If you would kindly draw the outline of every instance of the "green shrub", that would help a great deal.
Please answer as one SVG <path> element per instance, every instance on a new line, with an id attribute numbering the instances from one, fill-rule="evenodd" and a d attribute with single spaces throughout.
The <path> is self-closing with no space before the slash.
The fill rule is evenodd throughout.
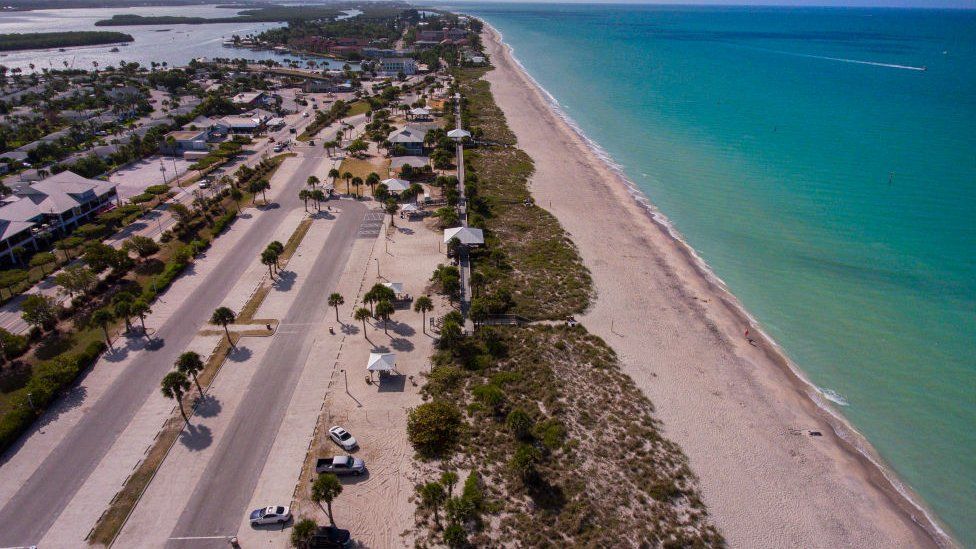
<path id="1" fill-rule="evenodd" d="M 519 409 L 515 409 L 509 413 L 506 419 L 506 426 L 518 440 L 526 440 L 531 433 L 533 422 L 531 416 L 523 410 Z"/>
<path id="2" fill-rule="evenodd" d="M 91 343 L 79 354 L 63 354 L 49 361 L 43 362 L 34 368 L 32 377 L 25 388 L 12 396 L 8 402 L 9 408 L 0 419 L 0 451 L 4 450 L 16 441 L 20 434 L 30 426 L 39 411 L 43 410 L 65 386 L 73 382 L 82 371 L 92 365 L 105 348 L 105 344 L 99 340 Z"/>
<path id="3" fill-rule="evenodd" d="M 213 232 L 214 236 L 221 234 L 236 218 L 237 214 L 236 210 L 226 213 L 215 220 L 213 227 Z"/>
<path id="4" fill-rule="evenodd" d="M 160 195 L 168 193 L 170 190 L 170 186 L 162 184 L 158 184 L 156 185 L 152 185 L 146 188 L 144 192 L 151 195 Z"/>
<path id="5" fill-rule="evenodd" d="M 154 199 L 155 195 L 148 193 L 140 193 L 142 194 L 135 195 L 129 198 L 130 202 L 134 204 L 139 204 L 148 202 Z"/>
<path id="6" fill-rule="evenodd" d="M 472 394 L 476 399 L 487 407 L 496 412 L 500 410 L 504 406 L 505 400 L 505 393 L 498 387 L 490 384 L 477 386 L 472 390 Z"/>
<path id="7" fill-rule="evenodd" d="M 3 354 L 8 359 L 13 359 L 18 357 L 25 353 L 29 343 L 27 338 L 23 336 L 12 333 L 0 327 L 0 343 L 2 343 Z"/>
<path id="8" fill-rule="evenodd" d="M 410 442 L 419 455 L 427 458 L 445 455 L 452 450 L 460 438 L 463 422 L 461 411 L 452 403 L 440 400 L 436 400 L 418 406 L 409 412 L 407 429 Z"/>

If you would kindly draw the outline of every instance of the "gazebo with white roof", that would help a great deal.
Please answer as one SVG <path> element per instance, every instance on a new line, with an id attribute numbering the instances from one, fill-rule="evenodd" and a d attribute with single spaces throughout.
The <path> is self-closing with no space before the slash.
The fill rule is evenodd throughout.
<path id="1" fill-rule="evenodd" d="M 398 193 L 406 191 L 410 186 L 410 182 L 405 180 L 394 178 L 388 178 L 380 182 L 385 185 L 386 185 L 388 190 L 392 193 Z"/>
<path id="2" fill-rule="evenodd" d="M 461 140 L 472 135 L 467 131 L 460 128 L 456 128 L 447 132 L 447 136 L 452 139 L 457 140 Z"/>
<path id="3" fill-rule="evenodd" d="M 396 353 L 370 353 L 367 363 L 367 369 L 371 377 L 373 372 L 388 372 L 395 371 L 396 363 Z"/>
<path id="4" fill-rule="evenodd" d="M 484 244 L 484 238 L 482 229 L 468 227 L 457 227 L 444 230 L 444 243 L 449 243 L 453 238 L 457 238 L 463 246 L 478 246 Z"/>

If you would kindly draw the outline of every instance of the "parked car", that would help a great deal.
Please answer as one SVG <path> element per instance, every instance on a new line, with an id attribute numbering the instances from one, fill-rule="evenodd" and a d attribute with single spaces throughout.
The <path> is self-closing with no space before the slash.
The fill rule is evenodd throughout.
<path id="1" fill-rule="evenodd" d="M 286 506 L 270 506 L 265 508 L 257 509 L 251 512 L 250 517 L 251 526 L 255 526 L 273 524 L 283 524 L 288 522 L 291 518 L 290 508 Z"/>
<path id="2" fill-rule="evenodd" d="M 283 151 L 285 147 L 285 145 L 283 144 L 277 144 L 273 149 L 274 152 L 279 153 Z"/>
<path id="3" fill-rule="evenodd" d="M 292 127 L 293 128 L 289 128 L 289 133 L 293 134 L 297 133 L 296 128 Z"/>
<path id="4" fill-rule="evenodd" d="M 316 462 L 315 470 L 317 474 L 324 473 L 332 473 L 338 476 L 353 475 L 359 476 L 365 472 L 365 464 L 363 460 L 349 456 L 336 456 L 328 458 L 319 458 Z"/>
<path id="5" fill-rule="evenodd" d="M 334 526 L 329 526 L 325 527 L 319 527 L 313 535 L 310 542 L 309 547 L 316 549 L 344 549 L 352 547 L 351 536 L 348 530 L 338 528 Z"/>
<path id="6" fill-rule="evenodd" d="M 334 426 L 329 429 L 329 435 L 332 440 L 346 451 L 350 451 L 357 447 L 358 441 L 350 433 L 340 426 Z"/>

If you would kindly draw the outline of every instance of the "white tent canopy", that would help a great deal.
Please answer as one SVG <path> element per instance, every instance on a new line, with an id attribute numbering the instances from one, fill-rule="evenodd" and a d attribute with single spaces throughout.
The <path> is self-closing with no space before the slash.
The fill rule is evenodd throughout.
<path id="1" fill-rule="evenodd" d="M 401 211 L 406 212 L 414 212 L 419 211 L 419 210 L 418 206 L 414 203 L 406 203 L 401 206 Z"/>
<path id="2" fill-rule="evenodd" d="M 386 186 L 390 192 L 402 192 L 407 190 L 410 186 L 410 182 L 408 181 L 395 178 L 389 178 L 380 182 Z"/>
<path id="3" fill-rule="evenodd" d="M 421 116 L 423 117 L 430 116 L 430 111 L 425 108 L 417 107 L 419 108 L 414 108 L 410 110 L 410 114 L 414 116 Z"/>
<path id="4" fill-rule="evenodd" d="M 370 353 L 367 365 L 367 370 L 371 372 L 376 371 L 392 371 L 395 369 L 396 357 L 396 353 Z"/>
<path id="5" fill-rule="evenodd" d="M 387 282 L 382 285 L 393 290 L 395 294 L 399 295 L 403 294 L 403 284 L 399 282 Z"/>
<path id="6" fill-rule="evenodd" d="M 446 133 L 448 137 L 454 139 L 462 139 L 466 137 L 470 137 L 471 136 L 470 132 L 464 130 L 460 128 L 457 128 Z"/>
<path id="7" fill-rule="evenodd" d="M 454 238 L 458 238 L 461 244 L 466 245 L 484 245 L 484 240 L 483 231 L 480 229 L 468 227 L 458 227 L 454 228 L 446 229 L 444 233 L 444 242 L 447 243 Z"/>

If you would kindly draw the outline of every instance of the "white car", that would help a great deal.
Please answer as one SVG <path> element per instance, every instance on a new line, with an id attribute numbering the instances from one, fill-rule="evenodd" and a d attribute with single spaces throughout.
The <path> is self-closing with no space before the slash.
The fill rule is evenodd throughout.
<path id="1" fill-rule="evenodd" d="M 329 436 L 334 442 L 345 450 L 349 451 L 355 448 L 358 444 L 357 440 L 350 433 L 340 426 L 332 426 L 329 431 Z"/>
<path id="2" fill-rule="evenodd" d="M 265 508 L 254 510 L 250 515 L 250 520 L 251 526 L 255 526 L 273 524 L 283 524 L 288 522 L 291 518 L 290 508 L 286 506 L 270 506 Z"/>

